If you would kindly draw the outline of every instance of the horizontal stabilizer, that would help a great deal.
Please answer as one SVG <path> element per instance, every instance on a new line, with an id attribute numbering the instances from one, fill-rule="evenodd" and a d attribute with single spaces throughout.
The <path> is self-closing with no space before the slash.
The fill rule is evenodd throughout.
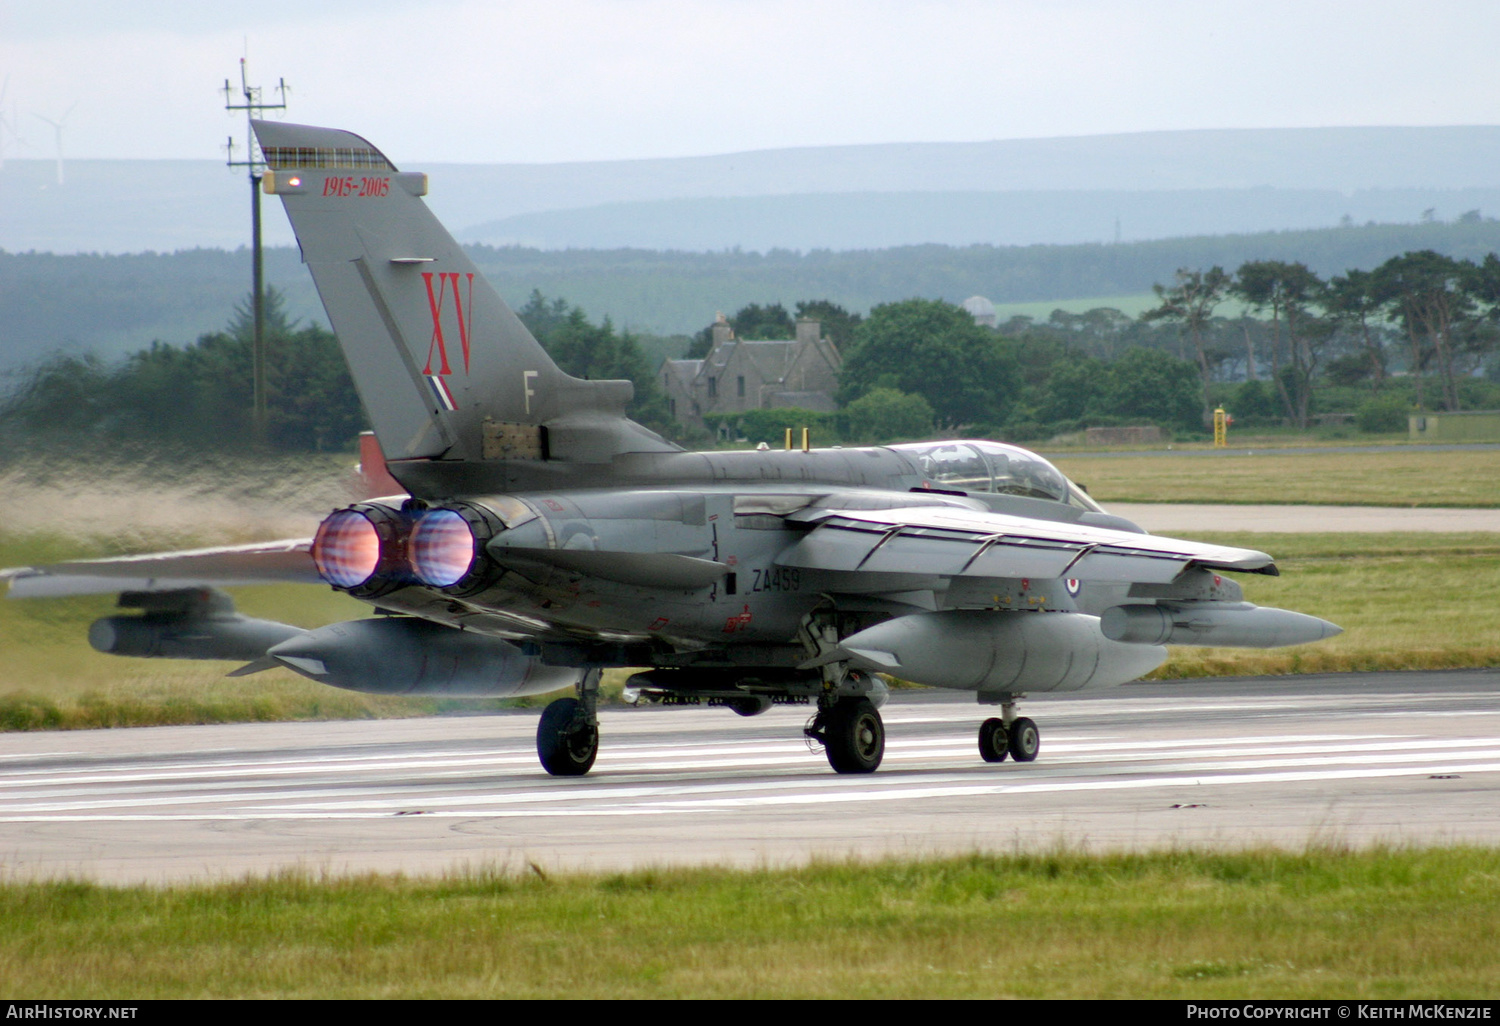
<path id="1" fill-rule="evenodd" d="M 23 567 L 0 570 L 0 579 L 8 580 L 10 598 L 30 598 L 135 591 L 177 590 L 198 585 L 232 586 L 281 582 L 292 583 L 322 583 L 309 554 L 311 539 L 296 539 L 265 543 L 200 549 L 170 553 L 73 561 L 39 567 Z"/>

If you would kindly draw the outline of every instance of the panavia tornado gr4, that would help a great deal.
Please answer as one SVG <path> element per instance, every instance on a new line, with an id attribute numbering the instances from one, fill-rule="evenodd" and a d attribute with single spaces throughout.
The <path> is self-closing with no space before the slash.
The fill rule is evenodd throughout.
<path id="1" fill-rule="evenodd" d="M 266 193 L 281 197 L 393 477 L 407 493 L 332 511 L 311 539 L 10 570 L 14 597 L 120 590 L 121 605 L 142 611 L 98 620 L 89 632 L 95 648 L 124 655 L 243 660 L 237 675 L 280 665 L 332 686 L 377 693 L 507 697 L 572 690 L 545 707 L 536 735 L 540 762 L 552 775 L 586 774 L 598 752 L 597 695 L 603 668 L 636 667 L 627 689 L 664 704 L 717 704 L 748 717 L 781 703 L 808 706 L 806 731 L 839 773 L 872 773 L 884 755 L 883 676 L 971 693 L 1000 712 L 978 726 L 978 753 L 988 762 L 1035 760 L 1041 739 L 1035 722 L 1016 713 L 1025 694 L 1105 688 L 1138 678 L 1164 662 L 1167 644 L 1268 647 L 1314 642 L 1340 629 L 1311 615 L 1250 605 L 1226 572 L 1277 573 L 1265 553 L 1154 536 L 1104 511 L 1043 458 L 1004 443 L 968 441 L 785 451 L 687 452 L 626 417 L 630 382 L 577 379 L 562 373 L 425 205 L 426 175 L 399 171 L 365 139 L 341 130 L 258 122 Z M 218 586 L 269 581 L 322 582 L 374 606 L 376 616 L 312 630 L 241 616 Z"/>

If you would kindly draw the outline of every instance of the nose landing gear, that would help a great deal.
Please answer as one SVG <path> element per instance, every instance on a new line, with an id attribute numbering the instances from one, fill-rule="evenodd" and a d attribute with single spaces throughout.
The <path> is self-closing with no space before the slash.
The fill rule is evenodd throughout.
<path id="1" fill-rule="evenodd" d="M 597 756 L 599 739 L 597 712 L 598 689 L 601 672 L 591 668 L 577 685 L 578 698 L 558 698 L 545 708 L 538 723 L 536 742 L 538 757 L 544 769 L 553 776 L 580 776 L 589 772 Z"/>
<path id="2" fill-rule="evenodd" d="M 1009 757 L 1018 762 L 1030 762 L 1035 760 L 1039 752 L 1040 742 L 1039 728 L 1030 718 L 1015 716 L 1015 700 L 1021 696 L 1004 696 L 998 701 L 1002 706 L 1002 716 L 989 718 L 981 724 L 978 734 L 978 746 L 981 756 L 986 762 L 999 763 Z M 982 695 L 981 701 L 991 701 Z"/>

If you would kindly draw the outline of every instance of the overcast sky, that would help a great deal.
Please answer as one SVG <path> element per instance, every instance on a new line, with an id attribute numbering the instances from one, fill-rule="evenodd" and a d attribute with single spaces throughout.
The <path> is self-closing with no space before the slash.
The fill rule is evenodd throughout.
<path id="1" fill-rule="evenodd" d="M 239 59 L 248 53 L 251 82 L 272 86 L 280 76 L 291 86 L 289 120 L 347 128 L 367 137 L 402 166 L 426 161 L 527 162 L 672 156 L 845 143 L 979 140 L 1201 128 L 1500 124 L 1500 4 L 1492 0 L 1130 0 L 304 0 L 112 0 L 0 0 L 0 107 L 30 145 L 19 152 L 7 134 L 5 155 L 53 157 L 54 130 L 35 115 L 63 119 L 65 152 L 70 157 L 207 158 L 221 156 L 225 136 L 244 129 L 222 111 L 225 75 L 238 85 Z"/>

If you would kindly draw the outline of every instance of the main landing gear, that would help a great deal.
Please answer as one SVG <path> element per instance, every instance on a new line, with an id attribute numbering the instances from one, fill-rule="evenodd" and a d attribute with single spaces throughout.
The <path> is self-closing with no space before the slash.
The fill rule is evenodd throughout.
<path id="1" fill-rule="evenodd" d="M 837 689 L 826 690 L 819 698 L 818 712 L 804 730 L 804 735 L 823 746 L 831 767 L 840 774 L 867 774 L 875 771 L 883 759 L 885 732 L 877 703 L 867 696 L 872 693 L 883 700 L 884 684 L 859 671 L 850 671 Z"/>
<path id="2" fill-rule="evenodd" d="M 830 764 L 837 773 L 872 773 L 877 769 L 883 758 L 885 736 L 883 722 L 877 709 L 869 699 L 861 697 L 842 697 L 820 709 L 813 721 L 804 731 L 805 735 L 823 745 Z"/>
<path id="3" fill-rule="evenodd" d="M 1020 696 L 1006 696 L 1001 700 L 1003 716 L 989 718 L 981 724 L 978 734 L 978 749 L 985 762 L 1001 763 L 1009 756 L 1017 762 L 1030 762 L 1035 760 L 1039 752 L 1040 742 L 1039 730 L 1033 720 L 1015 715 L 1015 698 Z"/>
<path id="4" fill-rule="evenodd" d="M 579 776 L 587 773 L 594 763 L 598 749 L 597 699 L 601 670 L 589 669 L 577 686 L 578 698 L 558 698 L 545 708 L 538 724 L 536 741 L 539 760 L 546 771 L 553 776 Z"/>

